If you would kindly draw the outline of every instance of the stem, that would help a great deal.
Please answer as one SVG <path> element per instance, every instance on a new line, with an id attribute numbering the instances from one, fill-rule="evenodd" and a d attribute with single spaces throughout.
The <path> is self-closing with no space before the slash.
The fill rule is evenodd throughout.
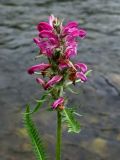
<path id="1" fill-rule="evenodd" d="M 61 125 L 61 116 L 60 111 L 57 111 L 57 136 L 56 149 L 56 160 L 61 160 L 61 134 L 62 130 Z"/>

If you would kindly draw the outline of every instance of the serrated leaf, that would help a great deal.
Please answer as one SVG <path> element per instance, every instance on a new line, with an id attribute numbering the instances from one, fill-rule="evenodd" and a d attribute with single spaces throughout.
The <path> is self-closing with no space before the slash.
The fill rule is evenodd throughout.
<path id="1" fill-rule="evenodd" d="M 80 125 L 75 119 L 73 114 L 74 114 L 72 110 L 66 109 L 65 108 L 62 112 L 62 118 L 63 122 L 65 122 L 67 124 L 68 128 L 68 132 L 70 132 L 79 133 L 80 131 Z"/>
<path id="2" fill-rule="evenodd" d="M 32 120 L 30 113 L 30 107 L 28 104 L 26 107 L 26 111 L 24 115 L 24 120 L 25 126 L 27 130 L 29 137 L 31 141 L 34 152 L 37 160 L 47 160 L 47 158 L 44 147 L 42 143 L 42 141 L 37 130 L 35 125 Z"/>
<path id="3" fill-rule="evenodd" d="M 71 107 L 66 109 L 71 110 L 69 111 L 76 115 L 80 117 L 84 115 L 82 115 L 80 114 L 76 112 L 76 111 L 78 107 L 75 107 L 75 105 L 72 109 Z"/>

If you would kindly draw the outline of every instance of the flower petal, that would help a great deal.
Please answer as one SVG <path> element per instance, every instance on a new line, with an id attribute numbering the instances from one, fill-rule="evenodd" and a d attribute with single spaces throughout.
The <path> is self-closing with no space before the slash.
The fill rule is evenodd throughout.
<path id="1" fill-rule="evenodd" d="M 74 57 L 77 53 L 77 43 L 71 43 L 71 45 L 67 47 L 65 53 L 65 57 L 68 58 Z"/>
<path id="2" fill-rule="evenodd" d="M 40 70 L 42 71 L 45 70 L 51 66 L 50 64 L 40 63 L 42 64 L 35 65 L 29 68 L 28 71 L 29 74 L 33 74 L 35 71 Z"/>
<path id="3" fill-rule="evenodd" d="M 69 28 L 73 28 L 78 26 L 78 23 L 75 21 L 70 21 L 72 22 L 68 22 L 64 27 L 64 29 Z"/>
<path id="4" fill-rule="evenodd" d="M 36 78 L 37 83 L 40 84 L 45 88 L 45 82 L 40 78 Z"/>
<path id="5" fill-rule="evenodd" d="M 59 82 L 60 82 L 60 81 L 62 78 L 62 76 L 57 75 L 53 77 L 46 83 L 45 87 L 46 89 Z"/>
<path id="6" fill-rule="evenodd" d="M 77 72 L 76 74 L 76 78 L 78 78 L 82 80 L 83 82 L 87 81 L 87 78 L 83 72 Z"/>
<path id="7" fill-rule="evenodd" d="M 39 35 L 41 38 L 53 38 L 57 40 L 58 40 L 57 36 L 53 33 L 49 31 L 44 30 L 40 32 Z"/>
<path id="8" fill-rule="evenodd" d="M 69 66 L 65 63 L 60 63 L 59 66 L 60 71 L 61 70 L 68 67 Z"/>
<path id="9" fill-rule="evenodd" d="M 52 26 L 45 22 L 40 22 L 37 26 L 38 31 L 40 31 L 40 32 L 44 30 L 51 31 L 53 30 Z"/>
<path id="10" fill-rule="evenodd" d="M 51 57 L 53 52 L 53 49 L 57 47 L 59 45 L 54 43 L 57 42 L 51 38 L 47 41 L 41 39 L 35 38 L 33 39 L 36 44 L 37 44 L 41 51 L 41 54 L 43 54 L 49 57 Z"/>
<path id="11" fill-rule="evenodd" d="M 61 97 L 59 98 L 53 102 L 52 107 L 54 109 L 58 107 L 60 105 L 64 103 L 64 99 L 65 98 Z"/>
<path id="12" fill-rule="evenodd" d="M 73 65 L 77 68 L 75 69 L 79 69 L 84 73 L 88 70 L 87 65 L 83 63 L 77 63 Z"/>
<path id="13" fill-rule="evenodd" d="M 85 30 L 81 29 L 79 31 L 79 36 L 81 39 L 85 38 L 85 37 L 87 33 Z"/>
<path id="14" fill-rule="evenodd" d="M 49 16 L 49 22 L 50 26 L 54 27 L 53 26 L 53 22 L 55 19 L 54 15 L 50 15 L 52 16 Z"/>
<path id="15" fill-rule="evenodd" d="M 33 38 L 33 40 L 38 46 L 40 42 L 39 38 Z"/>

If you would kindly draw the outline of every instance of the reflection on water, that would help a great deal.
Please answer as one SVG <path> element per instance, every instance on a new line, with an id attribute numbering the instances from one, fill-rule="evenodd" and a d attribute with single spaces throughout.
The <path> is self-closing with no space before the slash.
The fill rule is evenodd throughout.
<path id="1" fill-rule="evenodd" d="M 23 0 L 19 1 L 15 0 L 1 0 L 0 11 L 1 20 L 0 23 L 0 32 L 1 36 L 0 41 L 1 50 L 0 55 L 0 116 L 0 159 L 5 160 L 18 160 L 35 159 L 31 152 L 31 148 L 28 142 L 25 131 L 22 124 L 22 117 L 21 115 L 27 102 L 34 103 L 33 99 L 41 95 L 41 88 L 38 92 L 38 87 L 34 80 L 26 72 L 26 68 L 31 65 L 36 63 L 34 57 L 38 49 L 32 42 L 32 38 L 36 36 L 36 29 L 35 27 L 39 21 L 47 20 L 48 16 L 52 13 L 57 16 L 64 17 L 66 21 L 71 20 L 77 20 L 82 27 L 86 28 L 88 34 L 86 39 L 80 42 L 78 57 L 81 61 L 86 62 L 93 71 L 92 75 L 88 83 L 80 87 L 80 94 L 76 96 L 70 95 L 70 104 L 73 103 L 79 107 L 79 111 L 84 115 L 80 119 L 82 128 L 83 128 L 80 135 L 67 135 L 64 128 L 63 134 L 63 160 L 81 160 L 79 159 L 86 160 L 119 160 L 120 154 L 119 152 L 120 148 L 120 129 L 119 125 L 120 117 L 120 8 L 120 0 L 105 0 L 101 1 L 97 0 L 76 0 L 72 1 L 68 0 Z M 41 111 L 36 118 L 36 121 L 40 127 L 41 132 L 46 142 L 46 146 L 53 160 L 54 160 L 54 152 L 53 145 L 54 147 L 55 113 L 48 115 L 48 113 Z"/>

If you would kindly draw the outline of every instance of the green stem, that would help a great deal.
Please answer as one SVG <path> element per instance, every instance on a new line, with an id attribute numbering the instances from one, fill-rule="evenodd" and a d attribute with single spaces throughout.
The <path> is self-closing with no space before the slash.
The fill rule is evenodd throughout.
<path id="1" fill-rule="evenodd" d="M 61 115 L 60 111 L 57 111 L 57 136 L 56 149 L 56 160 L 61 160 L 61 134 L 62 130 L 61 125 Z"/>

